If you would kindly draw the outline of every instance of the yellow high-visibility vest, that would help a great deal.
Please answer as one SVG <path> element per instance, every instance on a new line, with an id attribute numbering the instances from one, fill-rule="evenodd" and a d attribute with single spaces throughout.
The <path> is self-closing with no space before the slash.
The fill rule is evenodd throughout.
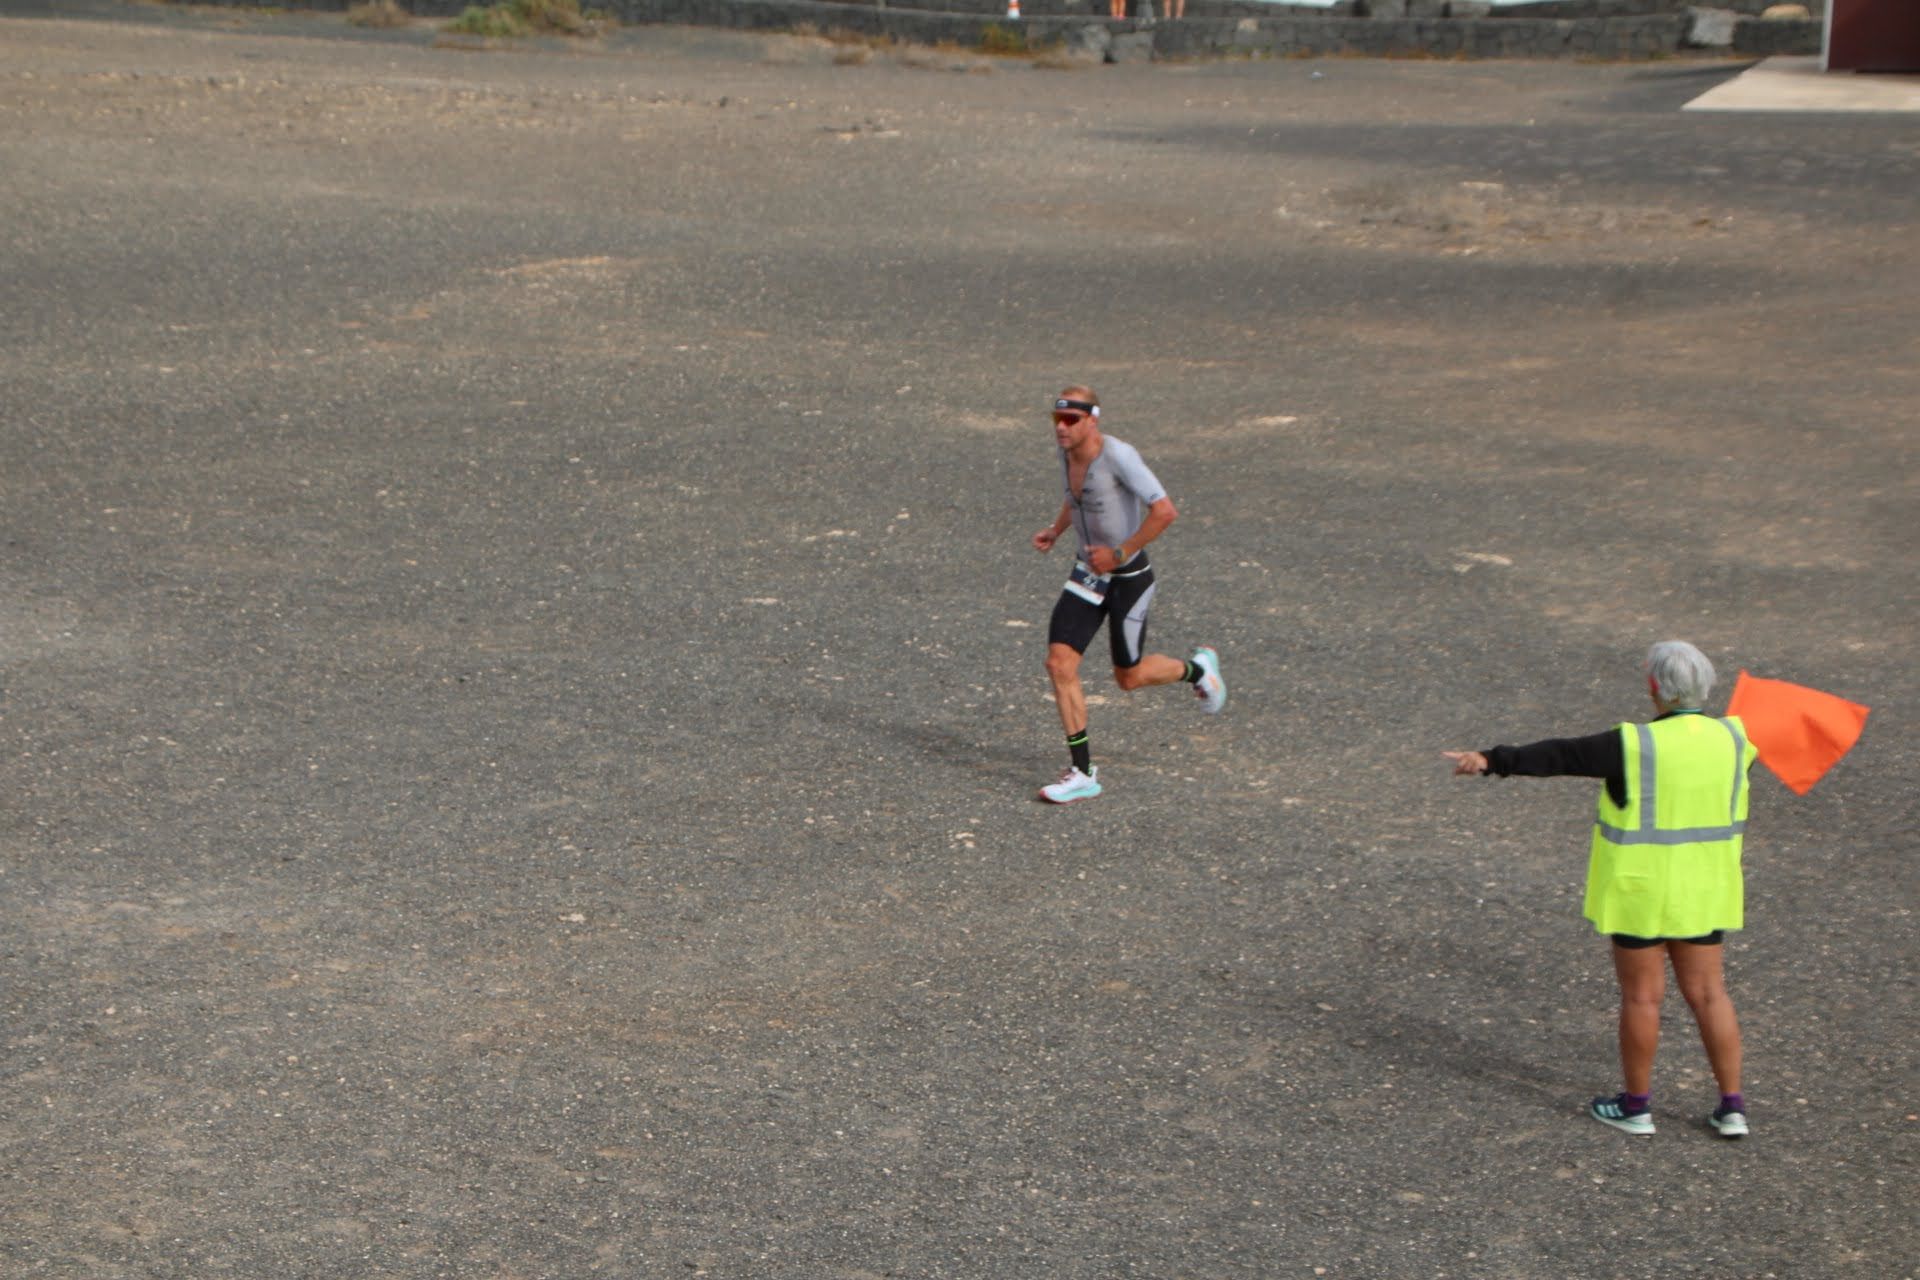
<path id="1" fill-rule="evenodd" d="M 1620 724 L 1625 769 L 1626 803 L 1616 807 L 1603 784 L 1592 840 L 1584 912 L 1599 933 L 1655 938 L 1688 938 L 1743 926 L 1743 885 L 1740 858 L 1749 800 L 1748 771 L 1757 754 L 1737 716 L 1718 719 L 1699 714 L 1677 714 L 1649 724 Z"/>

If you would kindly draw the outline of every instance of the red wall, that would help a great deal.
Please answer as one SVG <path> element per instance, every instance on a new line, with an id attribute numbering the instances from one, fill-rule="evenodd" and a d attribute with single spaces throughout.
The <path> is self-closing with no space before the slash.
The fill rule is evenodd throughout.
<path id="1" fill-rule="evenodd" d="M 1896 71 L 1920 71 L 1920 0 L 1829 0 L 1826 69 L 1831 70 Z"/>

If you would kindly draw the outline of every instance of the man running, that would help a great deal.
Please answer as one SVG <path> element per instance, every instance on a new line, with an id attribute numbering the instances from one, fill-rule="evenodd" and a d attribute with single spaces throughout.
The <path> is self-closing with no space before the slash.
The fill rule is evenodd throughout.
<path id="1" fill-rule="evenodd" d="M 1172 524 L 1178 512 L 1135 448 L 1100 431 L 1098 397 L 1091 388 L 1077 384 L 1062 391 L 1052 406 L 1053 429 L 1062 462 L 1065 497 L 1056 520 L 1031 538 L 1036 551 L 1048 552 L 1071 524 L 1078 537 L 1077 560 L 1051 615 L 1047 667 L 1072 760 L 1057 781 L 1040 789 L 1040 798 L 1060 805 L 1095 797 L 1103 791 L 1090 757 L 1085 696 L 1079 674 L 1081 659 L 1104 621 L 1112 617 L 1109 638 L 1115 681 L 1125 691 L 1183 681 L 1193 685 L 1203 711 L 1216 714 L 1224 707 L 1227 695 L 1214 649 L 1199 647 L 1188 661 L 1143 652 L 1143 638 L 1156 582 L 1144 549 Z"/>

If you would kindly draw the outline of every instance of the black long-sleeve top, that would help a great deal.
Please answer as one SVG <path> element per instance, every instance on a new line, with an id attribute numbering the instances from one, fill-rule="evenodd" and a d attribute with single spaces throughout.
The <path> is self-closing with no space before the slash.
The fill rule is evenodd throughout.
<path id="1" fill-rule="evenodd" d="M 1609 796 L 1617 807 L 1627 803 L 1624 751 L 1617 726 L 1592 735 L 1576 738 L 1547 739 L 1521 746 L 1500 745 L 1483 752 L 1488 761 L 1488 774 L 1503 776 L 1578 776 L 1604 779 Z M 1672 711 L 1657 717 L 1655 722 L 1679 715 L 1700 713 L 1692 711 Z"/>
<path id="2" fill-rule="evenodd" d="M 1627 800 L 1623 749 L 1618 728 L 1582 737 L 1548 739 L 1520 746 L 1500 745 L 1483 752 L 1488 760 L 1488 775 L 1545 777 L 1560 776 L 1603 778 L 1610 797 L 1616 806 L 1624 806 Z"/>

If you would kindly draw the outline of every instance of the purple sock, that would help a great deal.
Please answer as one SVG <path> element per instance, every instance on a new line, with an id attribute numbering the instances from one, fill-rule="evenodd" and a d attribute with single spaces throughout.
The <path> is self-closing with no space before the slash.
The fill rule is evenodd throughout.
<path id="1" fill-rule="evenodd" d="M 1725 1111 L 1737 1111 L 1744 1114 L 1744 1104 L 1742 1094 L 1738 1093 L 1725 1094 L 1724 1092 L 1721 1096 L 1720 1110 Z"/>
<path id="2" fill-rule="evenodd" d="M 1622 1093 L 1625 1110 L 1629 1113 L 1636 1113 L 1649 1110 L 1651 1094 Z"/>

